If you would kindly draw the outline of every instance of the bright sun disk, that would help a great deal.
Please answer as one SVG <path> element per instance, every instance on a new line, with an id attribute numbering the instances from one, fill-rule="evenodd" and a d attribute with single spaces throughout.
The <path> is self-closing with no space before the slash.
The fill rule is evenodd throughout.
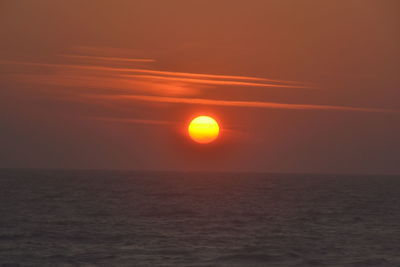
<path id="1" fill-rule="evenodd" d="M 220 129 L 218 124 L 216 120 L 213 118 L 209 116 L 198 116 L 191 121 L 188 127 L 188 131 L 190 138 L 194 141 L 198 143 L 205 144 L 213 142 L 218 136 L 219 134 Z"/>

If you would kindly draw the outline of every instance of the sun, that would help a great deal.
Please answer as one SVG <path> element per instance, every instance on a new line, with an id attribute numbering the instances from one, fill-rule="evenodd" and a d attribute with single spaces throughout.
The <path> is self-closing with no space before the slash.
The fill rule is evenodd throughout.
<path id="1" fill-rule="evenodd" d="M 213 118 L 209 116 L 199 116 L 195 118 L 189 123 L 188 129 L 188 133 L 191 139 L 196 142 L 202 144 L 207 144 L 212 142 L 217 138 L 219 134 L 220 128 L 216 120 Z"/>

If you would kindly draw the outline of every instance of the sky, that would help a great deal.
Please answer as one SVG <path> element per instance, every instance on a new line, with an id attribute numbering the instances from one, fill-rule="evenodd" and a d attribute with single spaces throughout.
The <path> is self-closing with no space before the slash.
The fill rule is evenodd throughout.
<path id="1" fill-rule="evenodd" d="M 60 1 L 46 0 L 0 0 L 0 168 L 124 169 L 197 171 L 395 174 L 400 174 L 400 15 L 400 2 L 396 0 L 296 0 L 205 0 L 201 1 L 167 0 Z M 220 123 L 221 133 L 217 141 L 209 145 L 194 144 L 187 136 L 186 125 L 195 115 L 212 115 Z"/>

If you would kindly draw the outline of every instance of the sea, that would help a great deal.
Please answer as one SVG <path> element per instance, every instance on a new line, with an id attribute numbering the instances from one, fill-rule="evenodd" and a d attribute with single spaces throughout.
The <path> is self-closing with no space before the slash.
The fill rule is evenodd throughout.
<path id="1" fill-rule="evenodd" d="M 163 172 L 64 170 L 31 170 L 1 169 L 0 174 L 0 266 L 400 266 L 400 176 L 369 175 L 271 174 L 251 173 Z"/>

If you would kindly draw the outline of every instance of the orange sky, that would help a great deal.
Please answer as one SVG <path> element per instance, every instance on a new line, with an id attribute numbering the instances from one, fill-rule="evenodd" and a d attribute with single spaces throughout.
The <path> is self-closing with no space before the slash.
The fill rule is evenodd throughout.
<path id="1" fill-rule="evenodd" d="M 0 167 L 145 169 L 156 170 L 202 170 L 353 173 L 400 173 L 400 78 L 398 72 L 400 66 L 399 5 L 398 0 L 333 0 L 319 1 L 309 0 L 287 1 L 283 0 L 217 1 L 139 1 L 135 0 L 99 1 L 17 1 L 7 0 L 0 3 L 0 133 Z M 194 115 L 204 113 L 214 115 L 224 128 L 220 141 L 207 147 L 198 147 L 185 138 L 183 128 Z"/>

